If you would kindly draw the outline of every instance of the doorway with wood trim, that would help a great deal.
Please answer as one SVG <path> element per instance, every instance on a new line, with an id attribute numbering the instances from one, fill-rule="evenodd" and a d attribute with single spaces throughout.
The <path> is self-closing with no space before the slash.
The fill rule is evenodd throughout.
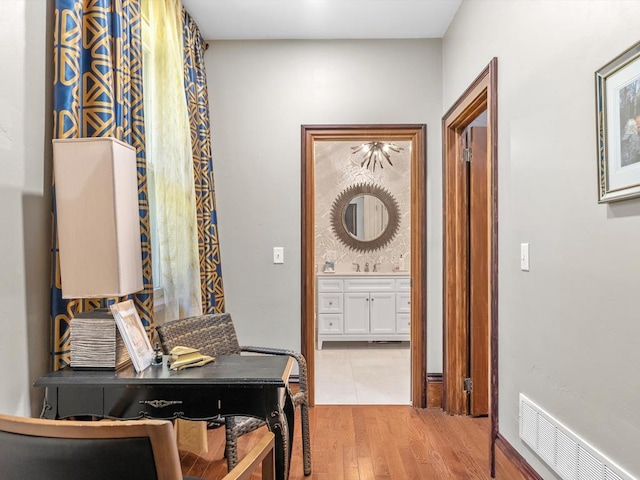
<path id="1" fill-rule="evenodd" d="M 443 117 L 443 336 L 443 408 L 448 414 L 483 416 L 491 416 L 491 470 L 495 468 L 495 440 L 498 432 L 497 349 L 498 240 L 497 233 L 497 60 L 495 57 Z"/>
<path id="2" fill-rule="evenodd" d="M 315 355 L 317 336 L 316 313 L 316 292 L 317 260 L 315 254 L 316 245 L 315 216 L 315 151 L 318 144 L 328 141 L 371 142 L 408 142 L 410 155 L 410 215 L 411 235 L 409 254 L 410 258 L 409 270 L 411 282 L 409 287 L 410 321 L 409 329 L 411 373 L 411 404 L 417 407 L 426 407 L 426 326 L 425 322 L 426 306 L 426 196 L 426 125 L 302 125 L 302 258 L 301 313 L 302 351 L 308 362 L 309 396 L 311 405 L 315 405 Z"/>

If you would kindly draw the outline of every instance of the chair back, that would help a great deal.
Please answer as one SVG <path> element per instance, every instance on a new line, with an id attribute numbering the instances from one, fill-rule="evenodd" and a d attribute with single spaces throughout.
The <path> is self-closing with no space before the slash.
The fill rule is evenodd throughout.
<path id="1" fill-rule="evenodd" d="M 171 423 L 163 420 L 114 421 L 86 422 L 49 420 L 9 416 L 0 414 L 0 477 L 4 480 L 18 480 L 44 478 L 51 480 L 63 480 L 89 478 L 93 480 L 182 480 L 180 461 Z"/>
<path id="2" fill-rule="evenodd" d="M 176 346 L 185 346 L 199 349 L 202 354 L 212 356 L 240 354 L 241 350 L 231 316 L 228 312 L 219 314 L 208 314 L 174 320 L 156 326 L 156 330 L 164 352 L 167 353 Z"/>

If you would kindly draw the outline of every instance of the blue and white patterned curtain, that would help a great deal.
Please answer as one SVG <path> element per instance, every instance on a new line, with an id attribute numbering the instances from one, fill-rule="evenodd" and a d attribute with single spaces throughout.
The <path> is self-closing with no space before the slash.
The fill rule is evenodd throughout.
<path id="1" fill-rule="evenodd" d="M 216 216 L 215 195 L 212 161 L 209 110 L 207 84 L 204 60 L 206 45 L 203 41 L 198 27 L 188 13 L 183 8 L 184 60 L 186 100 L 188 106 L 193 157 L 198 233 L 198 248 L 199 252 L 202 305 L 202 313 L 219 313 L 225 310 L 217 220 Z"/>
<path id="2" fill-rule="evenodd" d="M 138 186 L 144 290 L 133 297 L 140 316 L 147 329 L 152 328 L 153 297 L 147 192 L 143 110 L 140 0 L 55 0 L 54 55 L 54 138 L 114 137 L 135 147 L 137 152 Z M 76 313 L 92 309 L 99 305 L 100 300 L 62 299 L 57 240 L 54 179 L 53 197 L 52 268 L 51 311 L 53 368 L 57 369 L 69 363 L 69 345 L 70 321 Z"/>

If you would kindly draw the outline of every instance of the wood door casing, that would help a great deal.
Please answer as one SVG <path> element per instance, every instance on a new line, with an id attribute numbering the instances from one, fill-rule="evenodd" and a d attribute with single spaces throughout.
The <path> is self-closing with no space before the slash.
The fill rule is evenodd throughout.
<path id="1" fill-rule="evenodd" d="M 315 341 L 315 232 L 315 200 L 314 144 L 315 140 L 354 140 L 366 138 L 373 140 L 397 141 L 404 140 L 411 142 L 411 219 L 412 231 L 410 252 L 411 292 L 411 400 L 414 407 L 425 408 L 427 403 L 426 394 L 427 389 L 426 340 L 426 263 L 426 124 L 399 124 L 397 125 L 302 125 L 301 130 L 302 164 L 301 211 L 302 215 L 301 252 L 301 349 L 307 360 L 308 366 L 308 392 L 311 407 L 315 404 L 315 367 L 314 363 Z"/>
<path id="2" fill-rule="evenodd" d="M 486 302 L 488 310 L 489 385 L 490 399 L 489 413 L 491 425 L 490 440 L 490 462 L 491 474 L 495 476 L 495 448 L 499 430 L 498 417 L 498 251 L 497 127 L 497 58 L 493 58 L 489 64 L 476 78 L 447 112 L 442 120 L 443 150 L 443 315 L 443 407 L 446 413 L 466 415 L 468 402 L 462 381 L 468 370 L 468 353 L 469 331 L 467 316 L 469 293 L 469 285 L 466 279 L 467 263 L 466 222 L 464 185 L 465 175 L 460 153 L 461 145 L 460 138 L 466 128 L 482 111 L 487 110 L 486 162 L 488 195 L 487 204 L 487 233 L 488 237 L 487 286 L 488 298 Z"/>
<path id="3" fill-rule="evenodd" d="M 469 375 L 470 358 L 469 349 L 470 341 L 469 314 L 471 297 L 470 293 L 469 272 L 470 253 L 469 242 L 469 196 L 468 192 L 469 168 L 463 160 L 465 130 L 469 124 L 487 109 L 487 88 L 483 81 L 472 88 L 469 97 L 474 98 L 458 108 L 454 108 L 445 118 L 443 128 L 445 151 L 443 187 L 443 219 L 444 231 L 443 259 L 444 359 L 443 390 L 443 408 L 450 414 L 465 415 L 469 413 L 469 398 L 463 387 L 463 379 Z M 491 172 L 491 168 L 487 168 L 486 172 Z M 489 262 L 494 259 L 490 255 Z M 487 162 L 492 158 L 488 155 Z M 492 118 L 488 115 L 489 123 Z"/>
<path id="4" fill-rule="evenodd" d="M 490 397 L 489 414 L 491 423 L 490 444 L 491 474 L 495 475 L 495 448 L 499 430 L 498 419 L 498 184 L 498 58 L 493 58 L 489 64 L 475 79 L 442 118 L 443 164 L 443 354 L 443 408 L 447 413 L 465 415 L 467 410 L 467 398 L 461 379 L 465 377 L 467 366 L 467 354 L 466 347 L 469 336 L 469 329 L 466 321 L 468 288 L 464 273 L 467 255 L 464 251 L 466 226 L 462 224 L 466 217 L 461 210 L 465 206 L 458 196 L 462 191 L 461 183 L 464 179 L 460 157 L 460 137 L 465 129 L 482 111 L 487 110 L 487 184 L 489 188 L 488 211 L 489 258 L 488 262 L 489 296 L 487 303 L 489 319 L 489 362 L 490 380 L 489 391 Z"/>

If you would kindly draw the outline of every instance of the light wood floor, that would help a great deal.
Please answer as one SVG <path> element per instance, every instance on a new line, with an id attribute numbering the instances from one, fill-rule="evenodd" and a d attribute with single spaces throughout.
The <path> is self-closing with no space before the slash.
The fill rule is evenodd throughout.
<path id="1" fill-rule="evenodd" d="M 373 406 L 353 405 L 345 406 L 319 405 L 310 410 L 312 458 L 313 474 L 307 478 L 303 476 L 299 413 L 297 408 L 290 476 L 290 480 L 390 480 L 489 479 L 489 418 L 458 417 L 446 415 L 439 409 L 415 409 L 409 406 Z M 199 477 L 209 480 L 220 479 L 226 472 L 226 463 L 223 458 L 224 442 L 224 429 L 208 430 L 209 452 L 202 456 L 182 452 L 183 475 Z M 496 479 L 501 480 L 527 480 L 498 450 Z M 259 430 L 240 438 L 238 446 L 240 458 L 250 448 L 262 432 Z"/>

